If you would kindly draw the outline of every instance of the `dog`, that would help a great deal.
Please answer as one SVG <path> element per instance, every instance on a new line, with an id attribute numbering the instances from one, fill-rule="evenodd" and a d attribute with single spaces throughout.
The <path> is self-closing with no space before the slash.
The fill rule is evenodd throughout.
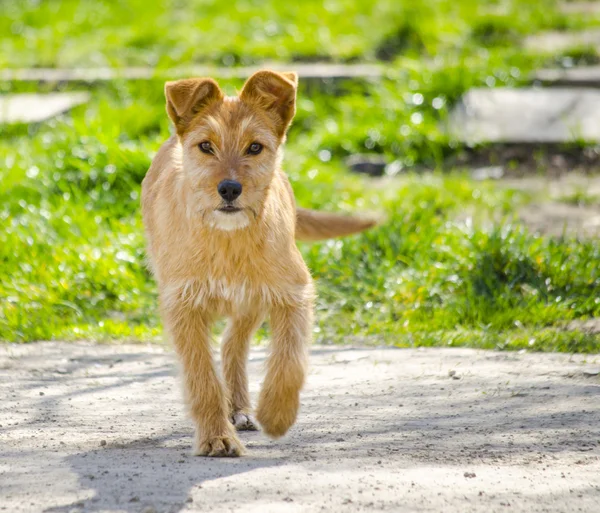
<path id="1" fill-rule="evenodd" d="M 157 281 L 162 319 L 181 361 L 187 401 L 196 429 L 193 454 L 208 456 L 240 456 L 245 450 L 235 431 L 263 429 L 272 438 L 283 436 L 297 419 L 300 391 L 304 383 L 313 316 L 314 287 L 311 276 L 294 240 L 316 240 L 352 234 L 375 226 L 376 220 L 363 216 L 345 216 L 297 208 L 290 183 L 281 168 L 283 146 L 289 126 L 295 114 L 297 74 L 261 70 L 250 76 L 237 96 L 227 97 L 212 78 L 192 78 L 169 82 L 165 84 L 166 109 L 176 131 L 160 148 L 142 184 L 142 213 L 147 239 L 149 266 Z M 249 397 L 246 364 L 251 338 L 268 315 L 272 339 L 263 386 L 254 418 Z M 230 318 L 222 339 L 222 379 L 214 365 L 211 344 L 211 326 L 217 317 Z"/>

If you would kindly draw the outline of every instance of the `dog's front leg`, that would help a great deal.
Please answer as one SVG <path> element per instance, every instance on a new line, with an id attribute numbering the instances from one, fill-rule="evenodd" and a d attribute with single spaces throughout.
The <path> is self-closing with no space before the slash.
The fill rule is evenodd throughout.
<path id="1" fill-rule="evenodd" d="M 294 305 L 282 305 L 274 306 L 271 311 L 271 321 L 272 337 L 271 352 L 267 366 L 267 372 L 259 400 L 257 412 L 257 419 L 266 433 L 274 438 L 284 435 L 296 419 L 299 407 L 299 394 L 304 382 L 307 363 L 307 356 L 312 324 L 312 305 L 310 301 L 305 301 Z"/>
<path id="2" fill-rule="evenodd" d="M 222 352 L 223 373 L 230 397 L 230 418 L 237 430 L 258 430 L 256 422 L 253 418 L 248 386 L 247 363 L 249 348 L 252 336 L 264 319 L 264 311 L 260 308 L 241 315 L 236 315 L 231 318 L 223 335 Z"/>
<path id="3" fill-rule="evenodd" d="M 199 309 L 183 306 L 174 308 L 166 312 L 165 319 L 183 366 L 186 394 L 191 414 L 196 426 L 194 454 L 206 456 L 240 456 L 243 452 L 243 446 L 237 437 L 234 429 L 228 418 L 228 402 L 214 365 L 210 341 L 210 316 Z"/>

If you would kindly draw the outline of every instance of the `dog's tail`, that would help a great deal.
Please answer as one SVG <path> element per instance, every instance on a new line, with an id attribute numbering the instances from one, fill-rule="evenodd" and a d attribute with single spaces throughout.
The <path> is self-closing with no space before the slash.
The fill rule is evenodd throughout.
<path id="1" fill-rule="evenodd" d="M 305 241 L 313 241 L 344 236 L 360 232 L 372 227 L 378 224 L 378 220 L 372 217 L 360 216 L 349 216 L 300 208 L 297 208 L 297 217 L 295 239 Z"/>

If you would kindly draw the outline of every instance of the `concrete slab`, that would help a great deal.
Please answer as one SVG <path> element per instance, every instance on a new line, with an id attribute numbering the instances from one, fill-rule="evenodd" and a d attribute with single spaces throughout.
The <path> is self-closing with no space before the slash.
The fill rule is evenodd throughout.
<path id="1" fill-rule="evenodd" d="M 564 235 L 582 238 L 590 238 L 597 239 L 600 235 L 600 206 L 581 206 L 552 201 L 528 205 L 519 210 L 519 218 L 534 232 L 555 237 L 560 237 Z"/>
<path id="2" fill-rule="evenodd" d="M 586 1 L 581 1 L 577 0 L 575 1 L 570 1 L 564 2 L 560 4 L 560 9 L 563 13 L 568 14 L 577 14 L 596 15 L 600 15 L 600 2 Z"/>
<path id="3" fill-rule="evenodd" d="M 554 86 L 575 87 L 600 87 L 600 65 L 594 65 L 592 66 L 581 66 L 563 69 L 544 69 L 536 71 L 532 76 L 533 80 L 537 80 L 542 82 L 546 85 Z"/>
<path id="4" fill-rule="evenodd" d="M 589 30 L 569 32 L 551 31 L 538 34 L 527 37 L 524 42 L 524 47 L 529 50 L 548 53 L 558 53 L 565 52 L 572 49 L 591 47 L 596 49 L 600 49 L 600 29 L 589 29 Z"/>
<path id="5" fill-rule="evenodd" d="M 53 93 L 45 94 L 29 93 L 0 95 L 0 124 L 23 123 L 32 123 L 44 121 L 71 109 L 76 106 L 88 101 L 90 96 L 87 92 L 71 92 L 67 93 Z"/>
<path id="6" fill-rule="evenodd" d="M 241 432 L 249 454 L 239 459 L 209 459 L 189 456 L 192 427 L 184 412 L 173 353 L 163 346 L 55 342 L 0 346 L 0 508 L 12 513 L 179 512 L 356 512 L 360 511 L 492 513 L 507 512 L 597 513 L 600 500 L 600 355 L 522 354 L 463 349 L 370 349 L 339 347 L 314 347 L 299 420 L 286 437 L 273 442 L 259 432 Z M 266 353 L 257 348 L 251 352 L 250 371 L 251 393 L 255 399 Z"/>
<path id="7" fill-rule="evenodd" d="M 269 69 L 283 71 L 296 71 L 302 79 L 308 80 L 315 79 L 321 79 L 380 78 L 384 73 L 384 67 L 377 64 L 349 64 L 315 63 L 306 64 L 298 63 L 271 63 L 267 62 L 258 66 L 238 67 L 195 66 L 164 69 L 138 67 L 122 68 L 95 68 L 65 69 L 45 68 L 23 69 L 5 69 L 0 71 L 0 80 L 13 81 L 60 82 L 79 81 L 90 82 L 120 79 L 137 80 L 146 80 L 154 78 L 165 79 L 172 79 L 196 76 L 207 76 L 226 79 L 231 78 L 244 79 L 260 69 Z"/>
<path id="8" fill-rule="evenodd" d="M 474 89 L 468 92 L 454 109 L 449 118 L 449 129 L 452 136 L 469 144 L 490 142 L 501 143 L 561 143 L 577 141 L 600 141 L 600 91 L 591 89 L 563 89 L 559 88 L 543 89 L 530 88 L 522 89 L 500 88 L 496 89 Z"/>

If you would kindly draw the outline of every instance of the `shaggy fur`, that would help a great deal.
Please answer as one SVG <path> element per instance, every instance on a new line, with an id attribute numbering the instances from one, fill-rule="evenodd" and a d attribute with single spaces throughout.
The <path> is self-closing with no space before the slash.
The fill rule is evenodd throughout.
<path id="1" fill-rule="evenodd" d="M 375 224 L 371 220 L 297 209 L 290 183 L 280 167 L 285 133 L 295 113 L 297 74 L 259 71 L 247 81 L 238 97 L 226 97 L 214 80 L 207 78 L 189 79 L 166 83 L 167 111 L 177 132 L 160 148 L 142 184 L 142 209 L 148 242 L 149 261 L 159 286 L 160 303 L 163 321 L 181 359 L 190 411 L 196 426 L 195 454 L 213 456 L 239 456 L 244 447 L 236 435 L 236 429 L 257 429 L 249 399 L 246 363 L 251 337 L 267 315 L 270 319 L 273 343 L 255 417 L 269 436 L 281 437 L 296 420 L 307 361 L 307 351 L 311 333 L 314 291 L 311 276 L 295 244 L 295 239 L 313 240 L 358 232 Z M 212 322 L 222 315 L 230 319 L 222 341 L 223 381 L 214 365 L 210 342 Z M 228 206 L 217 190 L 222 180 L 235 180 L 242 185 L 242 194 Z M 253 155 L 248 150 L 253 143 L 262 144 L 262 151 Z M 210 143 L 210 152 L 201 152 L 200 143 Z"/>

